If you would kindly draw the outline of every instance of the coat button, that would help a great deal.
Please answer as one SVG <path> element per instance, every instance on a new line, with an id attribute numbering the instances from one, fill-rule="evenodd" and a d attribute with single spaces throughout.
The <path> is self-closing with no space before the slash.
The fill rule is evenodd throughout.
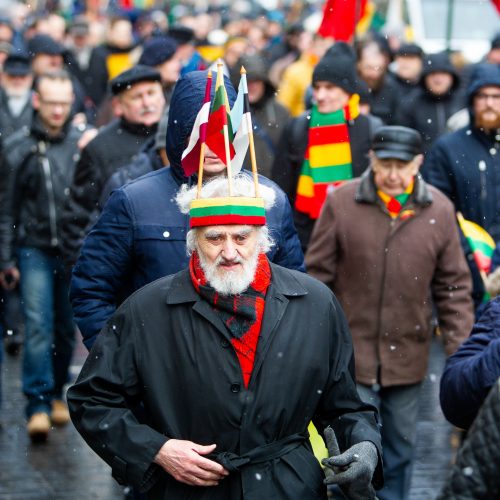
<path id="1" fill-rule="evenodd" d="M 164 231 L 163 233 L 163 237 L 165 238 L 169 238 L 170 234 L 170 232 L 168 231 Z"/>
<path id="2" fill-rule="evenodd" d="M 240 392 L 241 387 L 240 384 L 234 383 L 236 384 L 231 384 L 230 388 L 231 392 L 236 393 Z"/>
<path id="3" fill-rule="evenodd" d="M 228 348 L 230 344 L 230 343 L 227 339 L 223 339 L 221 342 L 221 346 L 224 348 Z"/>

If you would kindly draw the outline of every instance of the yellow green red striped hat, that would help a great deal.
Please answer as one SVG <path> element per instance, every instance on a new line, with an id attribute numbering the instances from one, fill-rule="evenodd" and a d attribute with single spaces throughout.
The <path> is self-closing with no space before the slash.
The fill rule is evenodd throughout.
<path id="1" fill-rule="evenodd" d="M 240 225 L 255 225 L 262 226 L 266 224 L 264 198 L 256 197 L 228 196 L 228 197 L 197 199 L 193 200 L 190 205 L 190 228 L 215 225 L 227 225 L 231 224 Z"/>

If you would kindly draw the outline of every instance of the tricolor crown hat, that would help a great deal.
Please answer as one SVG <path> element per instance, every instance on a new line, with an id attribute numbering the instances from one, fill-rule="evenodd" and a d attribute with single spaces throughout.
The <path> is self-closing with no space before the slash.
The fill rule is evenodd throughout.
<path id="1" fill-rule="evenodd" d="M 218 198 L 199 198 L 192 201 L 190 207 L 190 228 L 206 226 L 235 224 L 238 225 L 249 225 L 262 226 L 266 224 L 264 199 L 256 197 L 229 196 Z"/>

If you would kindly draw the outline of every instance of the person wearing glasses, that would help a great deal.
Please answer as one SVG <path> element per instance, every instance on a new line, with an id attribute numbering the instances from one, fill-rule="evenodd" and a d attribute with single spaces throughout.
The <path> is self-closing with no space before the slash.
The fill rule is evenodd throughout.
<path id="1" fill-rule="evenodd" d="M 445 135 L 438 139 L 430 150 L 424 162 L 422 173 L 426 180 L 446 194 L 452 201 L 456 210 L 461 212 L 464 218 L 478 224 L 486 230 L 496 242 L 500 242 L 500 66 L 486 63 L 477 65 L 473 71 L 467 93 L 468 105 L 470 116 L 470 124 L 454 132 Z M 484 285 L 472 258 L 468 258 L 474 282 L 473 294 L 476 306 L 479 306 L 484 296 Z M 466 254 L 471 253 L 467 247 Z"/>
<path id="2" fill-rule="evenodd" d="M 67 382 L 69 365 L 74 346 L 75 328 L 68 296 L 68 283 L 61 256 L 60 241 L 60 216 L 79 155 L 78 141 L 86 127 L 72 125 L 72 109 L 74 94 L 71 78 L 67 72 L 60 70 L 37 77 L 32 98 L 34 116 L 30 127 L 21 129 L 9 137 L 3 145 L 1 160 L 2 192 L 0 200 L 0 283 L 6 290 L 20 283 L 25 325 L 25 341 L 23 371 L 23 391 L 27 398 L 26 416 L 28 420 L 27 430 L 32 441 L 46 441 L 52 424 L 63 425 L 69 421 L 68 411 L 62 395 L 63 386 Z"/>

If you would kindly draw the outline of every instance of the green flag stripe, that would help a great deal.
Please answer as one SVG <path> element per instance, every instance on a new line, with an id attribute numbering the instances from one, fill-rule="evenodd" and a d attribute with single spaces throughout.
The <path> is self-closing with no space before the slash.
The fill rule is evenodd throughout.
<path id="1" fill-rule="evenodd" d="M 215 215 L 238 214 L 253 216 L 261 216 L 265 215 L 265 210 L 263 207 L 243 206 L 226 205 L 224 206 L 217 206 L 197 208 L 192 208 L 190 211 L 190 217 L 201 217 Z"/>
<path id="2" fill-rule="evenodd" d="M 472 251 L 478 251 L 480 252 L 487 257 L 491 257 L 493 253 L 494 249 L 485 243 L 481 241 L 477 240 L 473 240 L 472 238 L 468 237 L 467 240 L 470 246 Z"/>
<path id="3" fill-rule="evenodd" d="M 332 166 L 312 168 L 311 170 L 312 176 L 314 183 L 336 182 L 341 180 L 352 179 L 352 166 L 349 162 L 349 164 L 344 164 Z"/>

